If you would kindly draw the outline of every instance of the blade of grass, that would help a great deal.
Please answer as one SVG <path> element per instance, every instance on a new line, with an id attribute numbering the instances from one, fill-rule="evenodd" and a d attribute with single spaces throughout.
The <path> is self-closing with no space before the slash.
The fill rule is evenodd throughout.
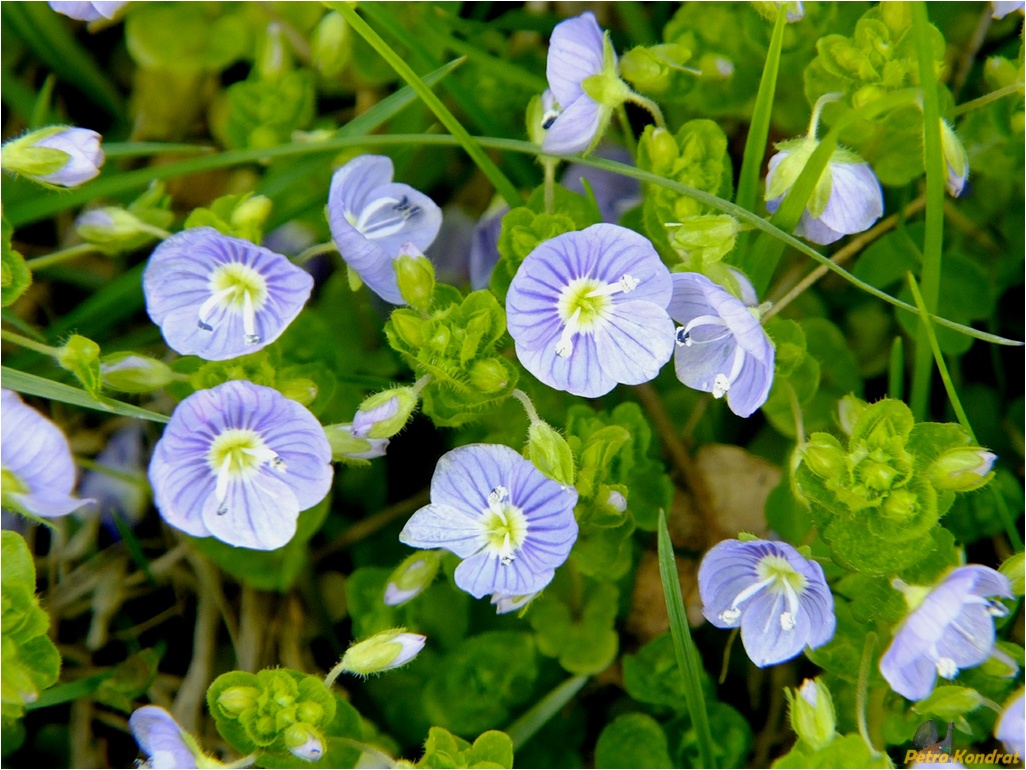
<path id="1" fill-rule="evenodd" d="M 926 203 L 922 269 L 921 274 L 923 298 L 926 310 L 931 312 L 937 308 L 941 280 L 946 169 L 941 145 L 939 100 L 934 72 L 931 29 L 925 3 L 918 1 L 911 4 L 912 25 L 922 94 L 926 175 Z M 927 414 L 932 374 L 932 354 L 924 323 L 917 335 L 909 405 L 916 421 L 924 420 Z"/>
<path id="2" fill-rule="evenodd" d="M 331 2 L 330 6 L 346 19 L 354 30 L 364 38 L 418 95 L 452 135 L 458 139 L 462 147 L 511 208 L 518 206 L 524 201 L 519 192 L 491 159 L 485 153 L 480 144 L 476 141 L 415 72 L 363 19 L 351 6 L 344 2 Z"/>
<path id="3" fill-rule="evenodd" d="M 972 438 L 976 442 L 976 437 L 949 373 L 923 298 L 918 285 L 912 273 L 908 273 L 907 278 L 932 355 L 933 360 L 936 364 L 950 402 L 961 426 Z M 990 483 L 989 488 L 995 499 L 1000 516 L 1010 542 L 1017 551 L 1023 551 L 1024 544 L 1009 510 L 996 486 Z"/>
<path id="4" fill-rule="evenodd" d="M 576 696 L 586 683 L 589 677 L 584 675 L 579 675 L 566 680 L 551 691 L 532 707 L 507 727 L 504 731 L 512 739 L 514 751 L 518 750 L 560 710 Z"/>
<path id="5" fill-rule="evenodd" d="M 24 705 L 25 711 L 32 711 L 42 708 L 54 706 L 88 697 L 97 691 L 102 684 L 117 672 L 112 668 L 107 671 L 64 684 L 60 684 L 45 690 L 41 693 L 36 701 Z"/>
<path id="6" fill-rule="evenodd" d="M 687 708 L 696 732 L 702 767 L 715 768 L 714 747 L 700 679 L 701 663 L 688 626 L 677 568 L 664 513 L 660 510 L 658 526 L 658 554 L 660 574 L 678 666 L 683 679 Z"/>
<path id="7" fill-rule="evenodd" d="M 215 153 L 218 149 L 212 146 L 182 143 L 148 142 L 104 142 L 103 149 L 107 159 L 127 157 L 136 157 L 163 154 L 208 154 Z"/>
<path id="8" fill-rule="evenodd" d="M 153 411 L 105 397 L 95 399 L 82 389 L 3 366 L 0 369 L 0 381 L 4 387 L 22 393 L 104 412 L 162 423 L 170 421 L 168 417 Z"/>
<path id="9" fill-rule="evenodd" d="M 98 106 L 115 118 L 122 118 L 126 113 L 121 96 L 88 53 L 67 30 L 64 19 L 54 12 L 44 3 L 15 3 L 3 2 L 0 6 L 3 21 L 23 40 L 33 53 L 61 79 L 78 87 Z"/>
<path id="10" fill-rule="evenodd" d="M 904 359 L 903 342 L 902 337 L 896 336 L 891 346 L 888 374 L 888 397 L 899 400 L 903 399 L 904 381 Z"/>

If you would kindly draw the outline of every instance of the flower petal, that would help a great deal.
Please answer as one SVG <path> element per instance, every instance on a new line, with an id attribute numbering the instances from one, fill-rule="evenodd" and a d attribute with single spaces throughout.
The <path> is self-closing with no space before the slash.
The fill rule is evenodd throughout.
<path id="1" fill-rule="evenodd" d="M 480 517 L 455 507 L 443 504 L 430 504 L 417 510 L 407 522 L 399 536 L 399 541 L 416 548 L 446 548 L 462 558 L 466 558 L 480 551 L 487 543 L 481 524 Z"/>
<path id="2" fill-rule="evenodd" d="M 129 725 L 133 735 L 140 748 L 148 758 L 148 766 L 154 768 L 197 768 L 196 758 L 183 740 L 181 729 L 172 716 L 165 709 L 155 706 L 144 706 L 134 711 L 129 719 Z"/>
<path id="3" fill-rule="evenodd" d="M 569 155 L 582 153 L 590 147 L 610 112 L 589 96 L 582 93 L 561 112 L 548 129 L 542 143 L 542 152 L 557 155 Z"/>
<path id="4" fill-rule="evenodd" d="M 752 599 L 743 612 L 741 619 L 741 635 L 746 652 L 754 664 L 761 668 L 786 661 L 798 655 L 805 647 L 811 627 L 811 618 L 800 610 L 795 617 L 795 625 L 789 631 L 782 626 L 781 617 L 789 608 L 783 593 L 773 591 L 764 593 Z"/>
<path id="5" fill-rule="evenodd" d="M 229 485 L 223 503 L 219 502 L 216 494 L 207 496 L 202 512 L 202 519 L 210 534 L 233 545 L 258 550 L 275 550 L 287 544 L 295 535 L 300 508 L 292 489 L 282 480 L 271 475 L 275 471 L 261 470 L 249 478 L 233 480 Z"/>
<path id="6" fill-rule="evenodd" d="M 583 80 L 602 71 L 604 54 L 604 37 L 593 13 L 586 12 L 576 17 L 565 20 L 556 25 L 551 34 L 546 66 L 546 76 L 550 89 L 561 107 L 565 109 L 584 92 L 581 84 Z"/>

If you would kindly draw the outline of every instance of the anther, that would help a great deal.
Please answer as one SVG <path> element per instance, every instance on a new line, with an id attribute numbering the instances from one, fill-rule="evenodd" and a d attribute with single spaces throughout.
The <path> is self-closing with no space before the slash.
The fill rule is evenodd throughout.
<path id="1" fill-rule="evenodd" d="M 952 679 L 958 674 L 958 667 L 954 660 L 948 657 L 942 657 L 937 659 L 936 664 L 936 668 L 939 675 L 946 679 Z"/>
<path id="2" fill-rule="evenodd" d="M 795 618 L 791 612 L 786 611 L 780 614 L 780 624 L 782 629 L 786 631 L 791 631 L 795 628 L 796 624 Z"/>
<path id="3" fill-rule="evenodd" d="M 728 391 L 730 386 L 730 382 L 725 374 L 719 373 L 715 376 L 714 380 L 712 392 L 713 397 L 718 399 L 723 397 Z"/>
<path id="4" fill-rule="evenodd" d="M 719 614 L 719 619 L 726 623 L 733 623 L 741 616 L 741 610 L 732 608 L 725 610 Z"/>
<path id="5" fill-rule="evenodd" d="M 503 486 L 499 485 L 490 492 L 488 496 L 488 500 L 489 504 L 498 504 L 505 500 L 508 495 L 508 490 Z"/>

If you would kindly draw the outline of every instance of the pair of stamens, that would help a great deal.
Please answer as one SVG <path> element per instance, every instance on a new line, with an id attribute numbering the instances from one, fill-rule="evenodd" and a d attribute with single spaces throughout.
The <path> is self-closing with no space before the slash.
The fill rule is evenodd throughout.
<path id="1" fill-rule="evenodd" d="M 350 217 L 350 222 L 363 235 L 368 238 L 378 239 L 390 236 L 401 230 L 406 222 L 418 215 L 421 211 L 421 207 L 410 203 L 407 195 L 397 199 L 387 196 L 374 200 L 363 209 L 358 217 L 354 220 Z M 371 219 L 383 210 L 392 210 L 393 215 L 372 223 Z"/>
<path id="2" fill-rule="evenodd" d="M 239 289 L 236 285 L 214 292 L 201 306 L 198 312 L 198 328 L 204 331 L 213 332 L 214 328 L 210 322 L 215 311 L 225 303 L 231 300 Z M 242 288 L 242 316 L 245 341 L 249 344 L 259 344 L 262 340 L 262 336 L 256 333 L 256 311 L 251 292 Z"/>
<path id="3" fill-rule="evenodd" d="M 555 352 L 559 357 L 566 358 L 572 354 L 574 348 L 572 338 L 583 331 L 590 331 L 594 324 L 589 324 L 587 329 L 582 328 L 580 321 L 582 309 L 579 303 L 571 315 L 565 322 L 562 333 L 555 347 Z M 595 288 L 583 295 L 582 299 L 592 299 L 611 296 L 620 293 L 631 293 L 640 283 L 638 279 L 628 274 L 624 274 L 619 280 Z"/>

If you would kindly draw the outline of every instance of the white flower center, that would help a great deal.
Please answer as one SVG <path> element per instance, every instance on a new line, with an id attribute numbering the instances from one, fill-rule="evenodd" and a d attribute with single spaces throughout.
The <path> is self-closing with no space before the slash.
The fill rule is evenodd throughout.
<path id="1" fill-rule="evenodd" d="M 564 324 L 562 333 L 555 347 L 555 352 L 561 357 L 569 357 L 573 351 L 573 337 L 578 334 L 592 334 L 607 318 L 613 303 L 609 297 L 619 293 L 629 293 L 639 285 L 639 280 L 629 274 L 625 274 L 618 280 L 607 284 L 592 278 L 578 278 L 571 281 L 562 291 L 557 302 L 557 311 Z"/>
<path id="2" fill-rule="evenodd" d="M 800 573 L 783 557 L 771 554 L 762 558 L 756 568 L 756 576 L 760 579 L 737 594 L 731 603 L 730 607 L 719 614 L 719 619 L 728 624 L 736 624 L 742 613 L 742 604 L 766 590 L 784 595 L 787 603 L 787 609 L 779 615 L 779 620 L 782 630 L 790 632 L 795 628 L 800 607 L 799 596 L 804 590 L 808 582 L 806 577 Z"/>
<path id="3" fill-rule="evenodd" d="M 954 660 L 948 657 L 939 657 L 936 662 L 936 668 L 939 675 L 944 678 L 950 680 L 955 678 L 958 673 L 958 667 Z"/>
<path id="4" fill-rule="evenodd" d="M 201 306 L 198 312 L 198 327 L 205 331 L 213 331 L 212 318 L 215 310 L 220 309 L 242 316 L 245 339 L 246 343 L 255 344 L 261 342 L 261 337 L 256 332 L 256 314 L 264 305 L 268 297 L 267 283 L 263 276 L 255 269 L 245 264 L 234 262 L 217 267 L 211 275 L 208 284 L 211 295 Z"/>
<path id="5" fill-rule="evenodd" d="M 500 485 L 493 489 L 488 496 L 488 508 L 483 512 L 482 527 L 487 543 L 485 547 L 499 558 L 503 565 L 510 565 L 516 557 L 515 551 L 525 542 L 528 529 L 528 522 L 522 510 L 507 500 L 509 493 L 507 489 Z"/>
<path id="6" fill-rule="evenodd" d="M 422 212 L 420 207 L 410 203 L 407 196 L 396 198 L 389 196 L 384 196 L 370 202 L 357 216 L 347 212 L 345 216 L 348 222 L 354 227 L 365 237 L 371 239 L 378 239 L 390 236 L 400 231 L 410 219 L 414 218 Z"/>
<path id="7" fill-rule="evenodd" d="M 228 489 L 232 481 L 249 478 L 260 471 L 266 463 L 276 472 L 284 474 L 288 468 L 285 461 L 276 453 L 268 447 L 257 432 L 249 429 L 226 429 L 212 442 L 207 454 L 207 461 L 216 478 L 215 493 L 219 504 L 218 515 L 227 513 L 226 500 Z"/>

